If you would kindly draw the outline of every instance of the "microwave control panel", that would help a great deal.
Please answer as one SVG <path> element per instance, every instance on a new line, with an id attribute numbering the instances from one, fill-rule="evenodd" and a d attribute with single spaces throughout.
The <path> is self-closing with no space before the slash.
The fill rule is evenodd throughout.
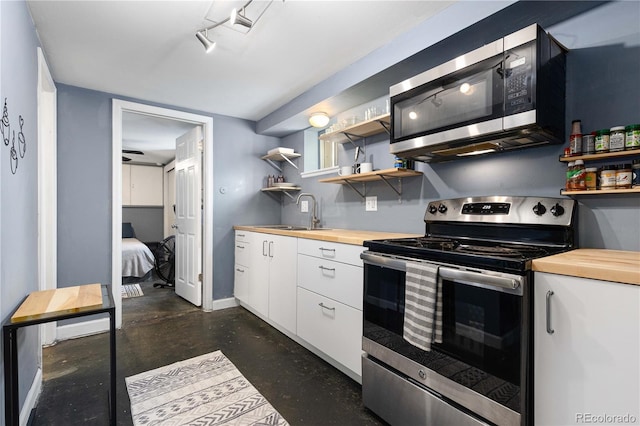
<path id="1" fill-rule="evenodd" d="M 504 63 L 505 71 L 504 75 L 505 93 L 505 115 L 510 115 L 530 110 L 534 108 L 533 104 L 534 100 L 533 86 L 535 75 L 535 70 L 533 66 L 535 59 L 535 41 L 506 51 Z"/>

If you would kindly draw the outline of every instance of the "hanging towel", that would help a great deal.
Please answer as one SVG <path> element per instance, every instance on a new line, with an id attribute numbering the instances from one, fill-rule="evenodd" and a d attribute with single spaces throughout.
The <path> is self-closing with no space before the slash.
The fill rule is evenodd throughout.
<path id="1" fill-rule="evenodd" d="M 430 351 L 432 342 L 442 343 L 442 281 L 438 276 L 438 266 L 433 264 L 413 262 L 406 262 L 406 272 L 405 305 L 403 336 L 409 343 L 423 350 Z"/>

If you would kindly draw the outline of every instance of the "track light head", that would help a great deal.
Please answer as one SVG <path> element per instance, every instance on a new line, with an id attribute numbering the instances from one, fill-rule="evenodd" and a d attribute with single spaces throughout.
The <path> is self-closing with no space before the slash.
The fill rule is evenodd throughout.
<path id="1" fill-rule="evenodd" d="M 233 25 L 238 24 L 250 29 L 252 27 L 253 23 L 252 21 L 240 13 L 244 13 L 244 8 L 242 8 L 240 12 L 235 8 L 233 8 L 230 15 L 230 23 Z"/>
<path id="2" fill-rule="evenodd" d="M 206 53 L 208 53 L 212 51 L 215 47 L 216 43 L 215 41 L 211 41 L 207 36 L 207 32 L 205 29 L 205 32 L 200 31 L 196 33 L 196 36 L 198 40 L 202 43 L 205 48 Z"/>

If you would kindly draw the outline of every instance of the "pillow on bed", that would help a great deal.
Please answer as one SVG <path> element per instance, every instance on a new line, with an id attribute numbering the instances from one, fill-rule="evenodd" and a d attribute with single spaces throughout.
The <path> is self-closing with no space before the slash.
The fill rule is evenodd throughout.
<path id="1" fill-rule="evenodd" d="M 135 238 L 135 233 L 131 223 L 122 223 L 122 238 Z"/>

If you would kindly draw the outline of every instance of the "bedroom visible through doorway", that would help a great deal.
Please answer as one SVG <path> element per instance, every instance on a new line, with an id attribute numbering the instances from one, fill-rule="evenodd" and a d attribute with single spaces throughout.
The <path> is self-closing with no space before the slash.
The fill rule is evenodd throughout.
<path id="1" fill-rule="evenodd" d="M 122 276 L 141 278 L 142 282 L 161 282 L 155 267 L 156 259 L 155 252 L 172 233 L 172 228 L 175 188 L 171 184 L 176 138 L 194 128 L 201 129 L 202 170 L 203 204 L 203 241 L 200 252 L 205 254 L 201 274 L 203 283 L 201 292 L 203 309 L 209 309 L 212 301 L 211 262 L 205 259 L 212 258 L 212 234 L 206 230 L 211 229 L 211 199 L 207 199 L 206 189 L 213 186 L 211 148 L 207 149 L 212 143 L 212 118 L 123 101 L 113 100 L 114 129 L 113 152 L 114 165 L 113 194 L 113 253 L 112 264 L 113 288 L 116 301 L 116 321 L 119 328 L 122 323 Z M 132 227 L 137 238 L 152 254 L 154 266 L 151 271 L 148 264 L 141 270 L 135 272 L 122 270 L 125 264 L 122 252 L 124 241 L 122 231 L 128 226 Z M 171 138 L 171 153 L 167 146 L 158 148 L 169 156 L 160 159 L 149 141 L 157 141 L 160 137 L 169 134 L 168 128 L 174 129 Z M 145 127 L 150 121 L 160 128 L 160 136 L 145 136 Z M 154 175 L 152 188 L 146 187 L 145 175 Z M 129 125 L 137 130 L 129 135 Z M 128 278 L 123 282 L 138 281 Z M 172 292 L 172 289 L 158 289 Z"/>

